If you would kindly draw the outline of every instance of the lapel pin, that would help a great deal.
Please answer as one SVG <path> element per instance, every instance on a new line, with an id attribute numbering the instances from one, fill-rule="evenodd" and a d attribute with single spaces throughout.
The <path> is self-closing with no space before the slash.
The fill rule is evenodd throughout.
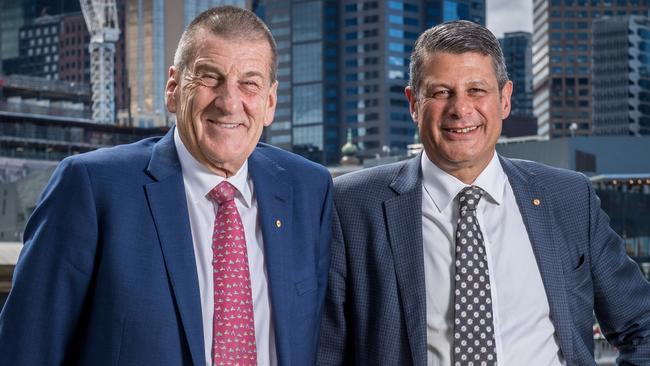
<path id="1" fill-rule="evenodd" d="M 280 219 L 276 219 L 275 224 L 277 228 L 281 228 L 282 224 L 282 223 Z"/>
<path id="2" fill-rule="evenodd" d="M 533 205 L 538 206 L 540 205 L 541 201 L 538 199 L 536 198 L 532 200 Z"/>

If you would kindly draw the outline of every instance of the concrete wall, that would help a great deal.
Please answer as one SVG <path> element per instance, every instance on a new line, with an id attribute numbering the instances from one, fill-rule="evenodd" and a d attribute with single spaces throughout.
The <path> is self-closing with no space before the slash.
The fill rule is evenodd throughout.
<path id="1" fill-rule="evenodd" d="M 600 174 L 629 174 L 650 173 L 650 137 L 616 136 L 593 136 L 587 137 L 564 138 L 539 141 L 501 143 L 497 145 L 497 150 L 501 155 L 512 158 L 518 158 L 536 161 L 553 166 L 575 170 L 576 166 L 575 157 L 577 151 L 595 155 L 596 161 L 596 171 L 589 173 Z"/>

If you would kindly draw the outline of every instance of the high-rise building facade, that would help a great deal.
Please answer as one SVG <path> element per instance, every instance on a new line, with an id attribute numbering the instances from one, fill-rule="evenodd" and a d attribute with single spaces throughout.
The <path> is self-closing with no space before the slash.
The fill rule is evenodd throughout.
<path id="1" fill-rule="evenodd" d="M 3 31 L 0 37 L 8 47 L 0 46 L 4 67 L 0 69 L 0 73 L 7 75 L 16 74 L 62 80 L 78 84 L 90 85 L 90 62 L 89 49 L 90 35 L 78 2 L 25 0 L 10 3 L 4 2 L 0 18 L 5 19 L 5 4 L 9 13 L 15 15 L 18 19 L 7 19 L 8 24 L 23 24 L 13 32 Z M 128 92 L 126 64 L 124 58 L 124 38 L 122 35 L 115 46 L 115 106 L 119 114 L 125 117 L 117 124 L 128 124 Z M 117 0 L 118 16 L 122 33 L 124 28 L 124 0 Z M 7 56 L 13 54 L 14 42 L 18 53 L 13 57 Z M 43 14 L 37 17 L 29 18 L 34 14 Z"/>
<path id="2" fill-rule="evenodd" d="M 134 126 L 139 127 L 169 126 L 173 121 L 175 117 L 168 115 L 164 102 L 164 96 L 166 81 L 168 77 L 168 69 L 173 63 L 174 52 L 183 30 L 196 15 L 212 6 L 223 5 L 233 5 L 243 7 L 248 3 L 244 0 L 181 0 L 126 0 L 126 24 L 123 32 L 126 39 L 126 58 L 128 66 L 128 82 L 129 86 L 131 119 Z"/>
<path id="3" fill-rule="evenodd" d="M 431 1 L 411 0 L 389 1 L 287 1 L 260 1 L 256 3 L 257 12 L 269 26 L 277 41 L 280 62 L 278 99 L 275 120 L 266 133 L 266 141 L 324 164 L 334 164 L 340 160 L 340 148 L 344 142 L 345 131 L 351 129 L 354 142 L 360 149 L 359 155 L 365 157 L 406 152 L 406 146 L 413 142 L 416 127 L 410 116 L 404 90 L 408 82 L 408 66 L 413 44 L 420 33 L 431 26 L 448 20 L 467 19 L 485 25 L 485 1 L 468 0 L 456 1 Z"/>
<path id="4" fill-rule="evenodd" d="M 532 34 L 529 32 L 506 32 L 503 38 L 499 39 L 506 63 L 509 77 L 514 86 L 511 103 L 511 116 L 532 116 Z"/>
<path id="5" fill-rule="evenodd" d="M 341 89 L 340 93 L 344 101 L 340 116 L 342 131 L 352 130 L 357 145 L 360 149 L 360 156 L 369 157 L 391 153 L 405 153 L 407 145 L 412 143 L 416 128 L 409 114 L 407 101 L 404 94 L 404 89 L 408 82 L 409 60 L 413 45 L 418 36 L 426 29 L 441 22 L 459 19 L 470 20 L 485 25 L 485 1 L 404 1 L 343 1 L 341 7 L 341 65 L 343 65 Z"/>
<path id="6" fill-rule="evenodd" d="M 639 15 L 647 13 L 650 8 L 650 0 L 533 0 L 534 31 L 533 36 L 533 86 L 534 92 L 533 107 L 534 114 L 538 119 L 538 135 L 549 138 L 573 135 L 588 135 L 592 133 L 592 105 L 591 64 L 592 20 L 607 16 Z"/>
<path id="7" fill-rule="evenodd" d="M 338 38 L 339 30 L 337 1 L 284 1 L 261 2 L 257 5 L 256 12 L 265 19 L 271 30 L 277 43 L 279 63 L 278 74 L 278 101 L 274 121 L 266 131 L 265 140 L 273 145 L 296 152 L 312 160 L 324 163 L 335 163 L 339 157 L 339 126 L 338 121 L 340 108 L 339 89 L 339 61 Z"/>
<path id="8" fill-rule="evenodd" d="M 4 60 L 4 72 L 7 74 L 18 74 L 42 77 L 46 79 L 58 79 L 59 73 L 59 38 L 61 31 L 61 16 L 45 15 L 34 20 L 27 25 L 21 27 L 18 34 L 19 40 L 19 53 L 17 57 L 11 58 Z"/>
<path id="9" fill-rule="evenodd" d="M 30 24 L 37 18 L 47 15 L 56 15 L 80 11 L 80 6 L 79 1 L 55 0 L 0 0 L 0 62 L 7 59 L 15 58 L 19 56 L 19 32 L 22 27 Z"/>
<path id="10" fill-rule="evenodd" d="M 593 64 L 592 75 L 593 97 L 593 126 L 594 134 L 601 135 L 650 135 L 650 16 L 628 16 L 622 17 L 605 18 L 593 21 Z"/>
<path id="11" fill-rule="evenodd" d="M 77 12 L 64 15 L 61 20 L 61 32 L 59 36 L 58 77 L 60 80 L 90 84 L 90 68 L 89 47 L 90 37 L 82 12 Z"/>

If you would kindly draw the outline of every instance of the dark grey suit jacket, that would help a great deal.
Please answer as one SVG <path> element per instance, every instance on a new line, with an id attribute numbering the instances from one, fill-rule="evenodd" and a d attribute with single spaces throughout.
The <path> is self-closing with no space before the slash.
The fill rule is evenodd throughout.
<path id="1" fill-rule="evenodd" d="M 352 173 L 335 179 L 332 257 L 318 359 L 318 365 L 427 365 L 426 315 L 421 202 L 422 198 L 420 157 L 406 161 Z M 650 365 L 650 284 L 643 277 L 638 267 L 625 253 L 622 241 L 612 230 L 588 179 L 584 175 L 531 162 L 501 158 L 501 163 L 512 187 L 532 244 L 550 306 L 550 317 L 555 327 L 559 345 L 568 365 L 594 365 L 592 328 L 594 311 L 608 340 L 621 351 L 620 363 L 632 365 Z M 539 199 L 542 204 L 534 205 L 533 199 Z"/>

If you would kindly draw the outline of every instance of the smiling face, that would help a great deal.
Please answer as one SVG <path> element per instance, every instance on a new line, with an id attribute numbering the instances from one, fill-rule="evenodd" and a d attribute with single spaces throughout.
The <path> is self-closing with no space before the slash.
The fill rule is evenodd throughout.
<path id="1" fill-rule="evenodd" d="M 187 65 L 187 69 L 182 72 L 174 67 L 170 68 L 166 91 L 166 102 L 168 110 L 177 115 L 177 127 L 182 141 L 194 158 L 218 175 L 228 177 L 236 173 L 252 152 L 260 138 L 264 126 L 270 125 L 273 119 L 276 102 L 277 82 L 272 82 L 269 74 L 271 59 L 271 48 L 265 40 L 253 41 L 226 39 L 202 30 L 197 35 L 195 59 Z"/>
<path id="2" fill-rule="evenodd" d="M 415 91 L 407 87 L 406 92 L 412 117 L 418 126 L 421 139 L 427 156 L 438 167 L 467 184 L 471 184 L 490 161 L 494 153 L 497 140 L 501 132 L 502 120 L 509 115 L 512 84 L 509 80 L 500 91 L 490 56 L 472 52 L 457 54 L 442 52 L 436 52 L 427 56 L 423 71 L 420 90 Z"/>

